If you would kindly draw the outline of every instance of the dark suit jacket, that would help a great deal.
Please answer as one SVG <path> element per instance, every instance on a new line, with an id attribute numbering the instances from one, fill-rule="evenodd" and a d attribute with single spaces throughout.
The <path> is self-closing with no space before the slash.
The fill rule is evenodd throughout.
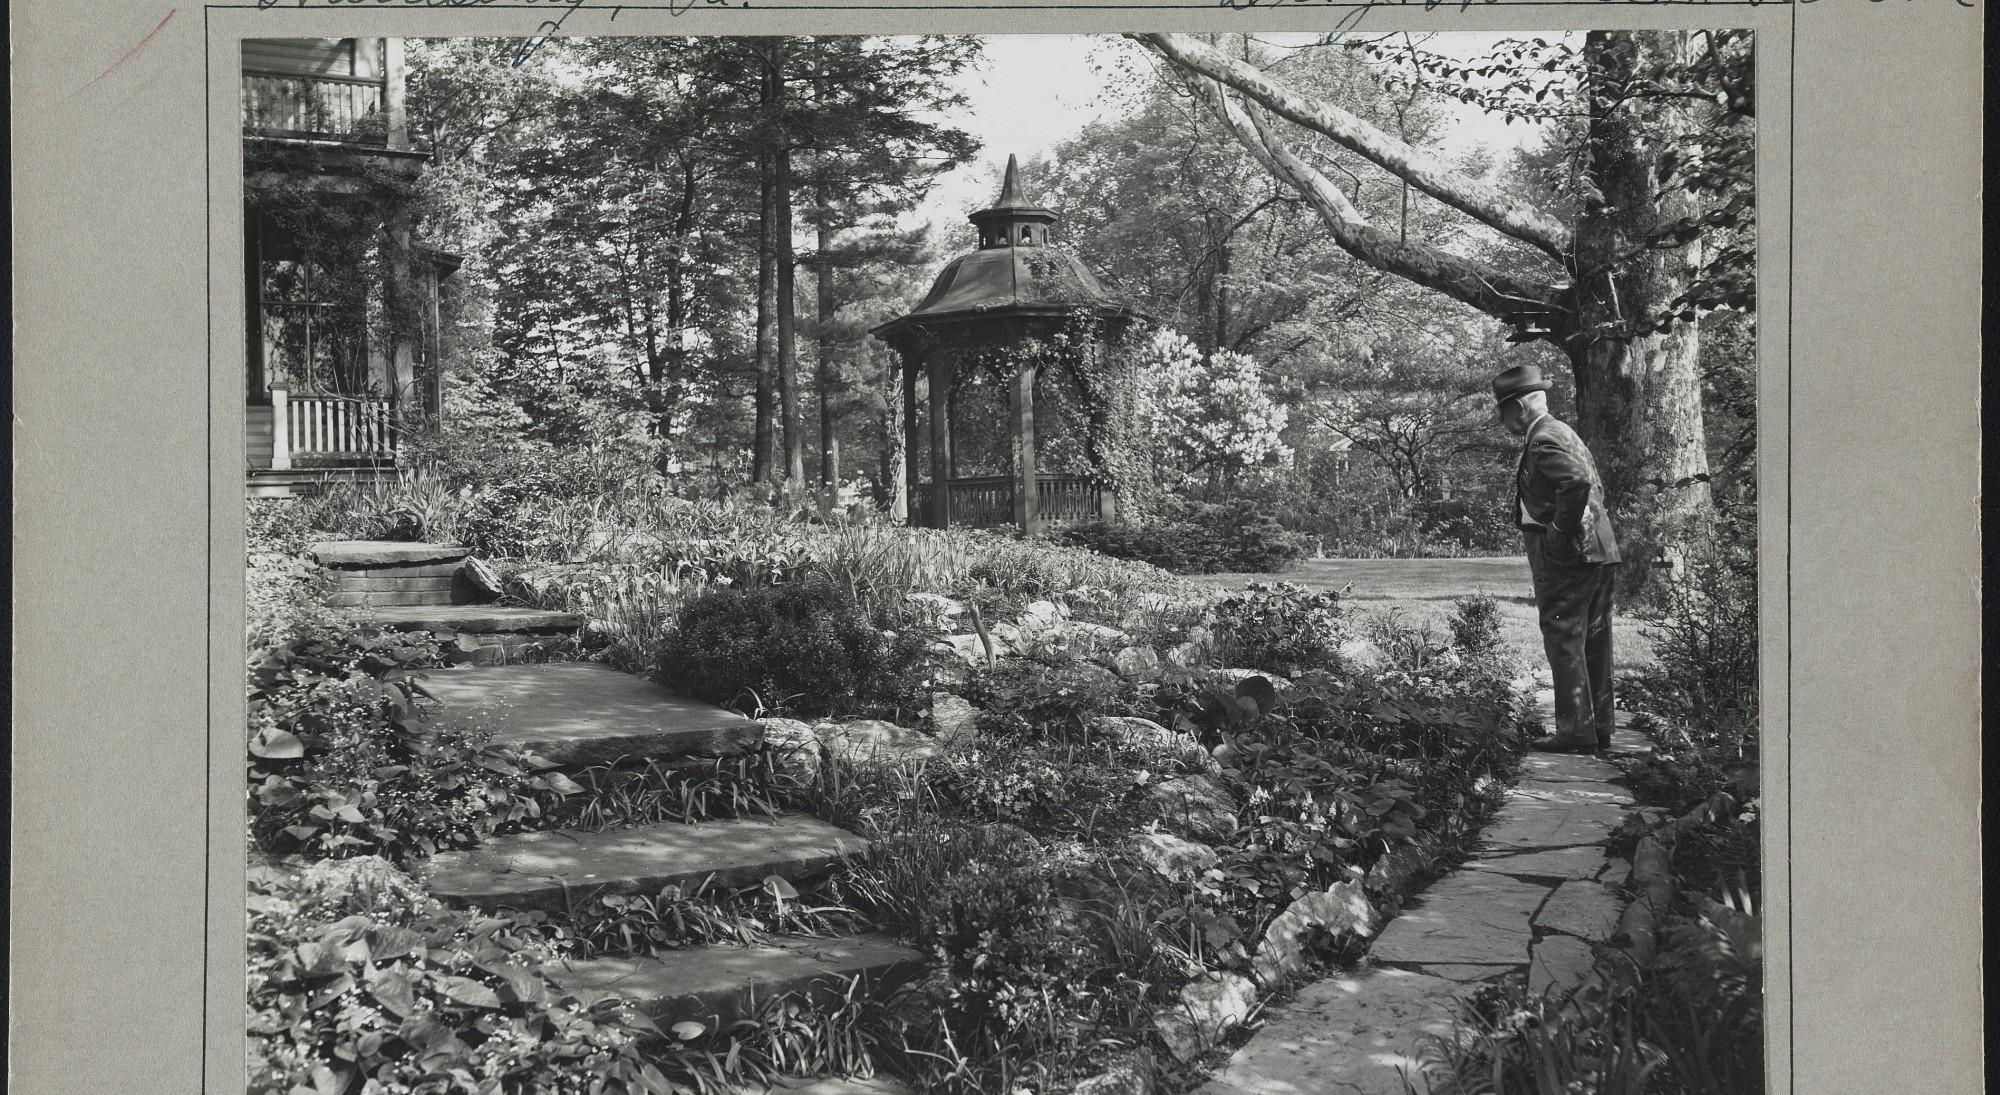
<path id="1" fill-rule="evenodd" d="M 1615 533 L 1606 508 L 1603 485 L 1589 450 L 1570 426 L 1549 415 L 1532 424 L 1527 434 L 1517 476 L 1517 521 L 1525 531 L 1544 534 L 1544 553 L 1554 562 L 1600 564 L 1621 562 Z"/>

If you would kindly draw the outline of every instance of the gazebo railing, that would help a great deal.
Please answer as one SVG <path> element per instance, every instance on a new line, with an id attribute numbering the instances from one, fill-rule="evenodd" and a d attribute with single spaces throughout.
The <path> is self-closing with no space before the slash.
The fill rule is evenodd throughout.
<path id="1" fill-rule="evenodd" d="M 990 528 L 1014 524 L 1015 477 L 1008 475 L 955 477 L 947 481 L 952 526 Z M 1052 474 L 1037 476 L 1038 520 L 1044 524 L 1068 524 L 1103 519 L 1102 488 L 1080 475 Z M 913 515 L 917 524 L 929 527 L 937 526 L 932 510 L 932 486 L 928 481 L 919 484 L 913 503 Z"/>
<path id="2" fill-rule="evenodd" d="M 1100 520 L 1103 516 L 1101 487 L 1080 476 L 1070 475 L 1038 475 L 1037 488 L 1039 517 L 1043 522 L 1061 524 Z"/>

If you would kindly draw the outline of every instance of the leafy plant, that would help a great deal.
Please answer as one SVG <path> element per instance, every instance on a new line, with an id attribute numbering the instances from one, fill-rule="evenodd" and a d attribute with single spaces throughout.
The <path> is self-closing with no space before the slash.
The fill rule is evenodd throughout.
<path id="1" fill-rule="evenodd" d="M 586 1005 L 542 973 L 559 958 L 528 924 L 446 909 L 426 897 L 419 885 L 378 857 L 318 864 L 295 876 L 267 868 L 253 869 L 249 878 L 247 1023 L 249 1040 L 249 1093 L 260 1095 L 510 1091 L 550 1095 L 587 1091 L 640 1095 L 672 1095 L 689 1070 L 646 1020 L 614 999 Z"/>
<path id="2" fill-rule="evenodd" d="M 1143 562 L 1180 574 L 1228 572 L 1265 573 L 1286 570 L 1306 553 L 1305 539 L 1283 527 L 1273 516 L 1244 501 L 1211 504 L 1190 503 L 1165 511 L 1142 524 L 1084 523 L 1058 531 L 1060 541 L 1118 558 Z"/>
<path id="3" fill-rule="evenodd" d="M 1287 583 L 1251 583 L 1217 603 L 1212 610 L 1213 626 L 1227 665 L 1289 674 L 1338 665 L 1338 652 L 1345 635 L 1338 595 Z"/>
<path id="4" fill-rule="evenodd" d="M 257 653 L 250 662 L 248 772 L 252 842 L 270 854 L 304 851 L 323 856 L 385 855 L 398 860 L 465 845 L 540 816 L 545 807 L 578 788 L 531 753 L 491 746 L 474 732 L 425 722 L 417 708 L 416 669 L 438 659 L 430 638 L 398 633 L 337 633 L 286 643 Z"/>

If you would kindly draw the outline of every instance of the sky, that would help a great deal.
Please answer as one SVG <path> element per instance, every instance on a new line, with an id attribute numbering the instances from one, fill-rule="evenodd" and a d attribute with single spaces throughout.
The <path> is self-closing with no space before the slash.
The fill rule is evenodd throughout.
<path id="1" fill-rule="evenodd" d="M 1039 35 L 997 35 L 986 38 L 984 65 L 959 77 L 958 87 L 968 97 L 967 109 L 953 120 L 982 141 L 982 154 L 941 180 L 917 216 L 941 227 L 962 222 L 967 213 L 989 205 L 997 193 L 997 180 L 1010 152 L 1027 160 L 1076 135 L 1095 118 L 1114 114 L 1117 104 L 1099 100 L 1103 77 L 1088 63 L 1094 53 L 1106 60 L 1108 50 L 1144 55 L 1143 48 L 1130 41 L 1107 36 Z M 1496 149 L 1513 146 L 1528 135 L 1524 126 L 1504 126 L 1496 116 L 1451 103 L 1453 123 L 1444 140 L 1452 153 L 1483 144 Z M 1462 57 L 1479 55 L 1505 34 L 1436 34 L 1423 46 L 1436 52 Z M 1261 35 L 1273 44 L 1305 44 L 1316 35 Z"/>

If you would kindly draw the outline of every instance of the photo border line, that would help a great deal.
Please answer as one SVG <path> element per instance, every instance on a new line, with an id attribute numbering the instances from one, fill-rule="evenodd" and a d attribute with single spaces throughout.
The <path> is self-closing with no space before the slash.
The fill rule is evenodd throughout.
<path id="1" fill-rule="evenodd" d="M 1203 12 L 1219 10 L 1301 13 L 1310 11 L 1431 9 L 1457 7 L 1460 11 L 1591 8 L 1613 10 L 1620 6 L 1734 9 L 1789 7 L 1786 158 L 1785 429 L 1784 461 L 1785 503 L 1784 574 L 1785 638 L 1785 837 L 1787 1017 L 1786 1092 L 1796 1095 L 1797 1060 L 1796 949 L 1792 944 L 1796 905 L 1791 898 L 1794 865 L 1792 707 L 1795 680 L 1793 630 L 1793 502 L 1795 478 L 1791 438 L 1795 423 L 1793 340 L 1795 281 L 1798 9 L 1806 0 L 1525 0 L 1421 3 L 1381 0 L 1338 3 L 1309 2 L 1235 5 L 1215 2 L 1110 4 L 1068 3 L 979 4 L 921 3 L 883 4 L 791 4 L 691 7 L 694 0 L 670 0 L 666 3 L 603 3 L 589 0 L 497 0 L 491 3 L 381 3 L 341 14 L 494 10 L 612 9 L 612 18 L 625 9 L 681 15 L 700 9 L 704 19 L 746 12 L 761 18 L 773 13 L 831 11 L 1018 12 Z M 211 823 L 216 808 L 214 758 L 215 737 L 214 682 L 217 475 L 215 450 L 216 348 L 214 338 L 214 172 L 204 170 L 204 221 L 210 257 L 203 275 L 207 308 L 207 526 L 211 539 L 205 661 L 209 686 L 205 704 L 208 727 L 204 748 L 204 807 Z M 214 1048 L 210 1034 L 214 868 L 212 823 L 205 826 L 203 849 L 202 1002 L 199 1093 L 207 1095 L 209 1057 Z M 324 2 L 251 2 L 203 4 L 204 145 L 211 166 L 214 159 L 212 17 L 214 11 L 317 12 L 339 10 Z M 534 38 L 535 30 L 489 36 L 495 38 Z M 1761 178 L 1765 146 L 1759 140 L 1757 168 Z M 1601 29 L 1596 27 L 1560 27 L 1564 31 Z M 1766 1036 L 1766 1067 L 1772 1062 Z"/>

